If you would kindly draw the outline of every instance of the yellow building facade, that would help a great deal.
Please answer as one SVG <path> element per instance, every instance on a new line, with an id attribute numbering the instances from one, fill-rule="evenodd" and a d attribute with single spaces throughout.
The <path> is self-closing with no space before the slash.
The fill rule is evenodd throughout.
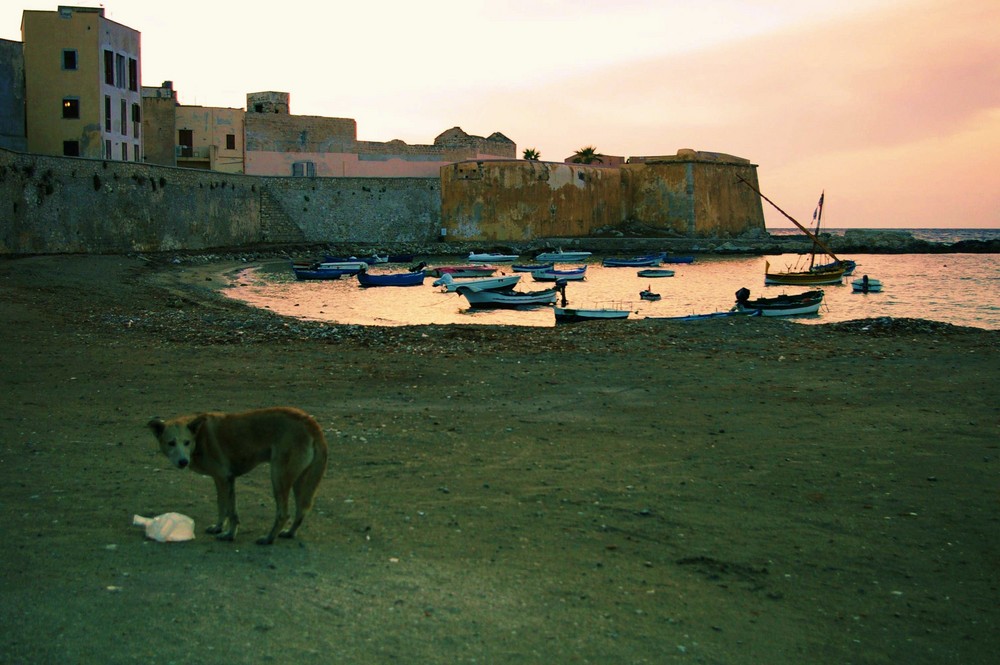
<path id="1" fill-rule="evenodd" d="M 60 6 L 57 11 L 23 11 L 21 27 L 25 68 L 25 97 L 27 122 L 27 150 L 37 154 L 131 161 L 142 161 L 142 122 L 140 32 L 105 18 L 103 8 Z"/>

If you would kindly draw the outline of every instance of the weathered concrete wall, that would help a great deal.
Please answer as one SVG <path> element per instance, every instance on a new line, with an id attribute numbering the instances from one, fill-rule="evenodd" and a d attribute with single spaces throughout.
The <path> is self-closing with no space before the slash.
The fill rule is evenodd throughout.
<path id="1" fill-rule="evenodd" d="M 625 165 L 619 168 L 521 160 L 467 161 L 442 168 L 442 224 L 448 241 L 518 241 L 538 237 L 583 237 L 599 229 L 619 227 L 626 224 L 639 224 L 672 235 L 692 237 L 727 237 L 765 228 L 760 198 L 737 179 L 738 175 L 757 185 L 756 168 L 749 161 L 736 158 L 726 162 L 713 157 L 703 159 L 684 154 L 677 158 Z"/>
<path id="2" fill-rule="evenodd" d="M 738 175 L 758 187 L 756 169 L 751 163 L 729 163 L 686 160 L 626 165 L 622 167 L 627 197 L 627 221 L 689 237 L 717 237 L 734 236 L 765 227 L 760 197 L 738 180 Z"/>
<path id="3" fill-rule="evenodd" d="M 438 179 L 338 179 L 257 177 L 123 162 L 30 155 L 0 150 L 0 253 L 114 253 L 241 246 L 262 243 L 326 242 L 426 242 L 436 239 L 440 220 L 440 191 Z"/>
<path id="4" fill-rule="evenodd" d="M 525 240 L 538 237 L 563 237 L 586 236 L 595 228 L 619 225 L 623 218 L 621 170 L 552 162 L 495 160 L 458 163 L 441 168 L 441 213 L 445 239 L 451 241 L 476 240 Z"/>

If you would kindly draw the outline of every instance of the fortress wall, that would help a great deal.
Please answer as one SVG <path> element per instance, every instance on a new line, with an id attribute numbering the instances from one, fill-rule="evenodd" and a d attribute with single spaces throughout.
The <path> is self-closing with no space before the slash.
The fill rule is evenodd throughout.
<path id="1" fill-rule="evenodd" d="M 61 253 L 119 253 L 242 246 L 262 243 L 427 241 L 437 238 L 440 221 L 440 190 L 437 178 L 300 178 L 258 177 L 124 162 L 30 155 L 0 149 L 0 254 Z"/>
<path id="2" fill-rule="evenodd" d="M 563 237 L 586 236 L 594 229 L 610 225 L 618 225 L 623 217 L 620 170 L 550 162 L 496 160 L 458 163 L 441 168 L 441 216 L 446 240 L 526 240 L 538 237 Z"/>

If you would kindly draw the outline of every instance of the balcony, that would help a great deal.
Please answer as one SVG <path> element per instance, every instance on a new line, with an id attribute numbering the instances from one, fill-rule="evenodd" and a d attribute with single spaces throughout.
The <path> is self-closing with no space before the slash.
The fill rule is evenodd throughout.
<path id="1" fill-rule="evenodd" d="M 212 146 L 202 146 L 196 147 L 180 145 L 175 145 L 175 156 L 178 161 L 186 160 L 205 161 L 210 159 Z"/>

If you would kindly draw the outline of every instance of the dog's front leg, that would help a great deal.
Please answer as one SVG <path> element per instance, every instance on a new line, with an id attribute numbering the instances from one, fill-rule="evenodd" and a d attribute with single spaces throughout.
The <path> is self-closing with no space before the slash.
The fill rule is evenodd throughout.
<path id="1" fill-rule="evenodd" d="M 207 529 L 206 533 L 216 534 L 217 539 L 230 541 L 234 539 L 238 529 L 239 521 L 236 510 L 235 495 L 235 477 L 214 477 L 217 492 L 218 522 Z"/>

